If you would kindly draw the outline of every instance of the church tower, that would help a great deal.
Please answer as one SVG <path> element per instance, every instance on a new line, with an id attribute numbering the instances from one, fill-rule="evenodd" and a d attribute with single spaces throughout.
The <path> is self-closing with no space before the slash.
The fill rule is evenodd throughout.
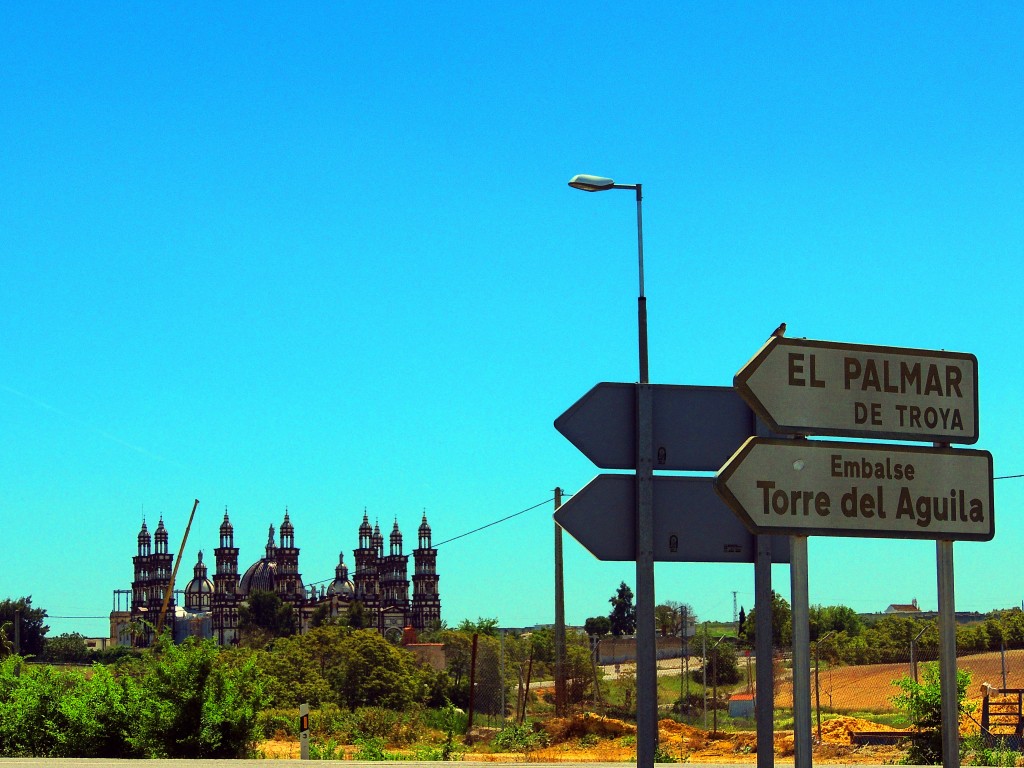
<path id="1" fill-rule="evenodd" d="M 226 506 L 224 518 L 220 528 L 220 545 L 214 551 L 215 562 L 214 591 L 211 602 L 212 614 L 212 628 L 214 637 L 220 645 L 233 644 L 237 637 L 238 615 L 238 549 L 234 546 L 232 526 Z"/>
<path id="2" fill-rule="evenodd" d="M 151 585 L 148 606 L 151 620 L 156 622 L 159 616 L 167 590 L 170 584 L 173 556 L 169 553 L 168 546 L 169 535 L 161 516 L 153 537 L 154 549 L 151 559 L 150 580 Z M 168 614 L 173 616 L 174 603 L 173 594 L 168 604 Z"/>
<path id="3" fill-rule="evenodd" d="M 136 618 L 140 610 L 145 608 L 148 602 L 149 596 L 150 561 L 152 540 L 144 519 L 137 538 L 137 555 L 133 557 L 134 575 L 132 586 L 131 615 Z"/>
<path id="4" fill-rule="evenodd" d="M 381 580 L 382 607 L 388 608 L 395 607 L 403 609 L 408 609 L 408 587 L 407 572 L 408 556 L 402 554 L 403 544 L 403 538 L 396 519 L 389 540 L 390 547 L 388 555 L 381 558 L 380 568 Z"/>
<path id="5" fill-rule="evenodd" d="M 279 545 L 276 551 L 277 569 L 276 590 L 279 596 L 286 602 L 294 603 L 301 600 L 305 594 L 298 568 L 299 549 L 294 546 L 294 530 L 286 507 L 284 519 L 279 530 Z"/>
<path id="6" fill-rule="evenodd" d="M 439 577 L 436 570 L 436 562 L 437 550 L 431 547 L 431 530 L 424 512 L 418 531 L 418 548 L 413 551 L 414 565 L 414 573 L 412 578 L 413 592 L 411 611 L 411 624 L 418 631 L 437 625 L 441 617 L 438 585 Z"/>
<path id="7" fill-rule="evenodd" d="M 373 531 L 370 526 L 365 510 L 364 516 L 359 529 L 359 547 L 354 551 L 355 561 L 354 585 L 355 589 L 355 599 L 363 604 L 368 616 L 372 616 L 374 626 L 376 622 L 376 610 L 378 605 L 379 587 L 378 577 L 379 571 L 379 555 Z"/>

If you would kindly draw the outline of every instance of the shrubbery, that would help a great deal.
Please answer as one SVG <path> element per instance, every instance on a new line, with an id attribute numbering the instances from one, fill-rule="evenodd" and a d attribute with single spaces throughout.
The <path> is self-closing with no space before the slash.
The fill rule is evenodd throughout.
<path id="1" fill-rule="evenodd" d="M 256 740 L 256 717 L 264 701 L 261 679 L 251 663 L 232 668 L 222 664 L 214 643 L 189 641 L 178 647 L 163 639 L 151 653 L 127 661 L 112 669 L 96 665 L 86 672 L 25 664 L 19 657 L 9 657 L 0 664 L 0 755 L 50 757 L 236 758 L 251 754 Z"/>

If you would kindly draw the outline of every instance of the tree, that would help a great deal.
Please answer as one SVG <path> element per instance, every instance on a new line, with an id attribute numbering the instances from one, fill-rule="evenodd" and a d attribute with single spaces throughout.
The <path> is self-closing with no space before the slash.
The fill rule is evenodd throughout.
<path id="1" fill-rule="evenodd" d="M 369 628 L 371 623 L 371 618 L 365 611 L 362 601 L 353 601 L 349 606 L 347 612 L 347 623 L 350 628 L 355 629 L 360 629 Z"/>
<path id="2" fill-rule="evenodd" d="M 91 652 L 86 644 L 84 636 L 78 633 L 65 633 L 53 638 L 47 638 L 44 647 L 44 656 L 46 660 L 59 663 L 76 663 L 86 661 L 89 657 Z"/>
<path id="3" fill-rule="evenodd" d="M 144 745 L 147 757 L 172 758 L 239 758 L 249 756 L 255 744 L 257 715 L 265 700 L 262 679 L 252 659 L 234 668 L 225 665 L 218 648 L 212 640 L 197 641 L 193 637 L 176 646 L 166 633 L 157 639 L 153 654 L 145 657 L 145 674 L 137 681 L 143 690 L 139 743 Z"/>
<path id="4" fill-rule="evenodd" d="M 692 625 L 696 621 L 696 616 L 692 606 L 671 599 L 655 607 L 655 624 L 662 636 L 675 635 L 683 629 L 684 622 L 688 625 Z"/>
<path id="5" fill-rule="evenodd" d="M 584 629 L 587 635 L 593 637 L 601 637 L 611 632 L 611 624 L 610 619 L 606 616 L 589 617 L 585 620 Z"/>
<path id="6" fill-rule="evenodd" d="M 633 592 L 623 580 L 618 588 L 614 596 L 608 599 L 612 607 L 609 617 L 612 635 L 618 636 L 634 634 L 636 629 L 636 609 L 633 603 Z"/>
<path id="7" fill-rule="evenodd" d="M 250 595 L 247 603 L 243 603 L 239 609 L 239 632 L 244 636 L 248 635 L 254 639 L 262 640 L 262 636 L 269 636 L 270 639 L 292 635 L 296 631 L 294 611 L 291 606 L 283 602 L 277 594 L 270 591 L 254 590 Z"/>
<path id="8" fill-rule="evenodd" d="M 3 622 L 0 626 L 0 660 L 8 656 L 13 654 L 14 650 L 13 642 L 11 639 L 13 635 L 13 622 Z"/>
<path id="9" fill-rule="evenodd" d="M 854 637 L 860 634 L 863 628 L 862 621 L 853 609 L 843 605 L 829 606 L 814 605 L 809 607 L 809 634 L 812 641 L 829 632 L 844 632 L 850 637 Z"/>
<path id="10" fill-rule="evenodd" d="M 733 685 L 741 680 L 741 675 L 738 664 L 736 649 L 731 642 L 724 640 L 715 643 L 709 638 L 706 651 L 705 664 L 708 683 L 722 686 Z M 699 671 L 695 675 L 703 674 Z"/>
<path id="11" fill-rule="evenodd" d="M 371 630 L 359 630 L 352 633 L 340 648 L 338 664 L 328 674 L 339 703 L 353 711 L 360 706 L 377 706 L 398 710 L 404 709 L 413 701 L 416 676 L 411 654 L 390 644 L 378 632 Z"/>
<path id="12" fill-rule="evenodd" d="M 13 644 L 14 636 L 13 622 L 16 618 L 16 612 L 20 619 L 19 625 L 20 655 L 25 656 L 41 656 L 43 652 L 44 640 L 49 628 L 44 622 L 46 618 L 46 610 L 39 608 L 33 608 L 31 595 L 17 600 L 6 599 L 0 603 L 0 625 L 10 621 L 12 625 L 9 639 Z"/>
<path id="13" fill-rule="evenodd" d="M 791 609 L 789 603 L 773 590 L 772 595 L 772 643 L 773 647 L 779 648 L 790 644 L 792 635 Z M 757 607 L 746 616 L 741 638 L 749 644 L 753 644 L 756 638 L 756 619 Z"/>
<path id="14" fill-rule="evenodd" d="M 499 620 L 496 618 L 488 618 L 478 617 L 476 623 L 466 618 L 458 625 L 457 631 L 485 636 L 494 637 L 498 637 L 498 626 Z"/>
<path id="15" fill-rule="evenodd" d="M 738 619 L 737 634 L 743 637 L 745 625 L 746 619 L 746 615 L 743 606 L 741 606 L 739 612 Z"/>
<path id="16" fill-rule="evenodd" d="M 330 624 L 336 623 L 336 620 L 331 617 L 331 609 L 329 605 L 324 604 L 317 607 L 310 616 L 310 627 L 315 628 Z"/>

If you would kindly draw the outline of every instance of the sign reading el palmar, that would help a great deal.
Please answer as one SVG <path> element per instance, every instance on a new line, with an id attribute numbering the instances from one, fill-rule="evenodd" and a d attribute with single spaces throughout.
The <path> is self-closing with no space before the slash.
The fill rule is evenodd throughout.
<path id="1" fill-rule="evenodd" d="M 989 540 L 994 536 L 992 462 L 990 452 L 879 444 L 749 438 L 718 473 L 714 488 L 755 533 L 803 535 L 838 535 L 900 538 Z"/>
<path id="2" fill-rule="evenodd" d="M 743 398 L 775 431 L 804 434 L 915 440 L 971 444 L 978 440 L 977 358 L 970 354 L 773 337 L 735 376 L 734 383 Z"/>

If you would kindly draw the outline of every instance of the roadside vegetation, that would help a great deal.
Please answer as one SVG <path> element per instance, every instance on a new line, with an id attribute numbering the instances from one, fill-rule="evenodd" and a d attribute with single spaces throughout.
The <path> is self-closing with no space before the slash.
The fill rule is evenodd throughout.
<path id="1" fill-rule="evenodd" d="M 454 760 L 484 752 L 542 755 L 586 752 L 610 761 L 627 759 L 635 750 L 636 679 L 631 664 L 606 675 L 592 654 L 593 638 L 570 632 L 567 651 L 567 717 L 555 717 L 554 676 L 554 636 L 548 628 L 526 633 L 499 632 L 497 619 L 481 618 L 421 634 L 420 642 L 444 644 L 444 669 L 433 668 L 368 628 L 360 608 L 338 621 L 321 615 L 315 628 L 301 636 L 276 597 L 262 597 L 246 617 L 242 643 L 229 649 L 195 639 L 175 646 L 164 635 L 150 648 L 122 648 L 96 655 L 79 635 L 47 637 L 46 614 L 27 599 L 0 601 L 0 756 L 158 758 L 277 756 L 270 748 L 291 745 L 297 752 L 299 703 L 311 705 L 311 753 L 314 758 L 377 760 Z M 753 641 L 754 612 L 738 626 L 701 624 L 689 642 L 689 675 L 671 674 L 658 678 L 659 707 L 669 726 L 663 761 L 685 759 L 693 743 L 733 736 L 737 753 L 749 753 L 754 720 L 728 715 L 729 695 L 747 690 L 755 671 L 744 650 Z M 822 669 L 839 669 L 867 658 L 905 661 L 911 639 L 921 659 L 928 658 L 935 622 L 885 616 L 870 626 L 846 607 L 812 608 L 812 638 Z M 929 665 L 922 665 L 922 681 L 896 680 L 897 693 L 875 711 L 821 713 L 822 723 L 850 716 L 891 728 L 919 727 L 923 736 L 907 744 L 908 754 L 920 760 L 934 754 L 936 679 Z M 1024 612 L 996 611 L 977 624 L 959 628 L 965 642 L 989 648 L 997 637 L 1004 647 L 1024 646 Z M 624 583 L 610 599 L 610 616 L 588 619 L 594 637 L 635 629 L 632 594 Z M 691 607 L 676 603 L 658 606 L 656 617 L 661 634 L 676 634 L 695 619 Z M 979 740 L 967 743 L 964 763 L 1004 764 L 1017 754 Z M 788 604 L 775 595 L 772 630 L 782 646 L 790 639 Z M 792 730 L 792 711 L 775 709 L 775 731 Z M 14 653 L 11 621 L 14 608 L 22 624 L 20 656 Z M 780 686 L 790 671 L 776 658 L 772 671 Z M 961 680 L 961 703 L 968 682 Z"/>

